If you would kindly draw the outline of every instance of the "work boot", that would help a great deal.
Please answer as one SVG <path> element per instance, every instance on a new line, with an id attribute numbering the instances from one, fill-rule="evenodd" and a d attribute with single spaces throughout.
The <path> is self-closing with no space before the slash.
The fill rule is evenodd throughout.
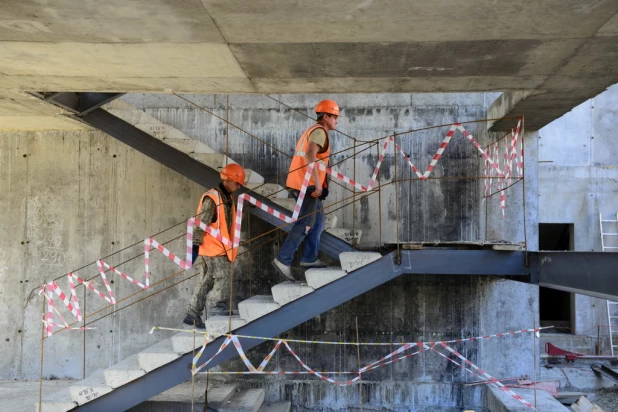
<path id="1" fill-rule="evenodd" d="M 195 326 L 198 329 L 205 329 L 206 327 L 204 323 L 201 318 L 202 317 L 191 315 L 193 314 L 187 313 L 183 321 L 183 323 L 191 326 Z"/>
<path id="2" fill-rule="evenodd" d="M 325 263 L 318 259 L 317 259 L 313 262 L 305 262 L 301 261 L 300 263 L 300 267 L 305 268 L 324 268 L 328 266 Z"/>
<path id="3" fill-rule="evenodd" d="M 296 281 L 294 277 L 292 276 L 290 267 L 285 265 L 284 264 L 280 262 L 275 258 L 272 262 L 272 264 L 279 273 L 288 280 L 292 282 Z"/>

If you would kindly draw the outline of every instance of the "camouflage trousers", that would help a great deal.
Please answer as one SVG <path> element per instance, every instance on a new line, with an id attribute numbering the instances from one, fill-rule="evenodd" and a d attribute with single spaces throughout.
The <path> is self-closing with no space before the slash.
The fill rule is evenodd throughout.
<path id="1" fill-rule="evenodd" d="M 199 279 L 189 304 L 188 313 L 200 318 L 203 313 L 206 306 L 208 309 L 207 317 L 219 315 L 228 315 L 229 311 L 230 287 L 230 262 L 226 256 L 221 256 L 212 258 L 199 256 L 195 264 L 200 264 L 202 273 Z"/>

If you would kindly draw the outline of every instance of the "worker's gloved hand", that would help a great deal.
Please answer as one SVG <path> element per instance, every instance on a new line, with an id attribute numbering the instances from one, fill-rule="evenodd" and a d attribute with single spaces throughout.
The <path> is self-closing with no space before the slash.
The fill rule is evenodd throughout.
<path id="1" fill-rule="evenodd" d="M 323 187 L 322 190 L 322 194 L 317 198 L 320 200 L 325 200 L 327 197 L 329 193 L 329 191 L 328 187 Z"/>

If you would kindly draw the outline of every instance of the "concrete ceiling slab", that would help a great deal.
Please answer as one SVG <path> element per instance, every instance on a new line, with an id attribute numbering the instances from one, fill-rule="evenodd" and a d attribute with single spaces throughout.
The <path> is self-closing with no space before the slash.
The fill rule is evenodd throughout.
<path id="1" fill-rule="evenodd" d="M 542 84 L 545 80 L 546 76 L 494 76 L 490 77 L 476 76 L 466 76 L 464 77 L 407 77 L 385 78 L 359 78 L 355 77 L 337 78 L 251 78 L 256 90 L 260 93 L 279 93 L 283 94 L 292 93 L 324 93 L 328 90 L 339 93 L 397 93 L 413 91 L 417 93 L 428 93 L 462 91 L 489 92 L 499 90 L 504 91 L 528 89 L 534 89 Z"/>
<path id="2" fill-rule="evenodd" d="M 103 78 L 126 77 L 215 77 L 226 78 L 230 77 L 245 78 L 246 76 L 227 46 L 218 44 L 179 44 L 155 43 L 141 44 L 123 43 L 119 44 L 73 43 L 43 43 L 1 42 L 0 47 L 0 72 L 8 76 L 15 75 L 54 76 L 77 77 L 93 75 Z"/>
<path id="3" fill-rule="evenodd" d="M 528 97 L 513 105 L 513 113 L 527 115 L 527 127 L 539 127 L 617 82 L 618 0 L 519 0 L 473 0 L 465 2 L 450 0 L 363 0 L 292 2 L 281 0 L 89 0 L 5 0 L 0 18 L 0 91 L 60 91 L 153 92 L 216 93 L 407 93 L 422 92 L 525 91 Z M 1 115 L 24 118 L 33 115 L 29 107 L 5 103 Z"/>
<path id="4" fill-rule="evenodd" d="M 0 20 L 0 41 L 60 42 L 65 41 L 127 43 L 225 43 L 217 28 L 199 0 L 52 0 L 4 0 Z"/>
<path id="5" fill-rule="evenodd" d="M 44 102 L 27 94 L 10 92 L 5 92 L 0 95 L 0 130 L 48 130 L 52 129 L 63 130 L 77 130 L 88 129 L 88 126 L 62 115 L 66 113 L 61 109 Z"/>
<path id="6" fill-rule="evenodd" d="M 596 0 L 561 0 L 539 1 L 524 0 L 516 2 L 508 0 L 466 1 L 433 0 L 428 1 L 390 0 L 350 0 L 338 2 L 319 0 L 291 3 L 285 0 L 201 0 L 209 13 L 220 28 L 223 35 L 229 43 L 334 43 L 350 41 L 355 42 L 416 42 L 457 40 L 542 39 L 587 37 L 596 32 L 608 18 L 618 12 L 618 3 L 614 1 Z"/>
<path id="7" fill-rule="evenodd" d="M 112 92 L 126 91 L 143 92 L 168 92 L 173 91 L 187 93 L 228 93 L 243 94 L 256 92 L 253 84 L 249 78 L 187 77 L 180 78 L 168 77 L 124 77 L 102 78 L 96 77 L 40 76 L 30 75 L 32 76 L 13 76 L 9 79 L 0 77 L 0 90 L 9 90 L 51 92 L 71 90 L 73 91 Z"/>
<path id="8" fill-rule="evenodd" d="M 516 40 L 458 41 L 450 42 L 379 43 L 342 43 L 262 44 L 258 43 L 232 44 L 231 49 L 250 78 L 300 78 L 307 77 L 339 78 L 352 77 L 361 78 L 434 77 L 539 75 L 552 73 L 584 40 L 569 39 L 564 41 Z"/>

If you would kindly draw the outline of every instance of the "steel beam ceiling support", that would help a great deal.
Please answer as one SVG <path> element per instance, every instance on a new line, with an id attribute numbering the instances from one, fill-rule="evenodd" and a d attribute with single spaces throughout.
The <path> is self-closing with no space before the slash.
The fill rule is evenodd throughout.
<path id="1" fill-rule="evenodd" d="M 235 333 L 239 335 L 274 337 L 289 330 L 294 327 L 342 304 L 366 292 L 403 274 L 461 275 L 480 274 L 484 275 L 499 274 L 518 276 L 526 274 L 524 252 L 506 252 L 487 250 L 468 251 L 448 250 L 421 250 L 417 251 L 401 251 L 401 265 L 396 264 L 396 252 L 392 252 L 382 258 L 314 291 L 236 330 Z M 192 353 L 190 353 L 134 381 L 77 408 L 80 411 L 125 410 L 146 400 L 191 378 Z M 207 369 L 218 365 L 238 355 L 233 346 L 229 345 L 209 364 Z M 221 336 L 207 346 L 197 364 L 199 365 L 212 357 L 219 349 L 224 339 Z M 239 338 L 245 351 L 264 342 L 258 339 Z"/>
<path id="2" fill-rule="evenodd" d="M 33 93 L 33 95 L 63 109 L 69 111 L 79 117 L 83 116 L 111 101 L 125 94 L 123 93 L 109 93 L 87 92 L 80 93 L 76 92 L 61 92 L 57 93 Z"/>
<path id="3" fill-rule="evenodd" d="M 550 288 L 587 295 L 610 300 L 618 301 L 618 253 L 604 252 L 547 252 L 543 251 L 533 253 L 538 265 L 538 285 Z"/>

